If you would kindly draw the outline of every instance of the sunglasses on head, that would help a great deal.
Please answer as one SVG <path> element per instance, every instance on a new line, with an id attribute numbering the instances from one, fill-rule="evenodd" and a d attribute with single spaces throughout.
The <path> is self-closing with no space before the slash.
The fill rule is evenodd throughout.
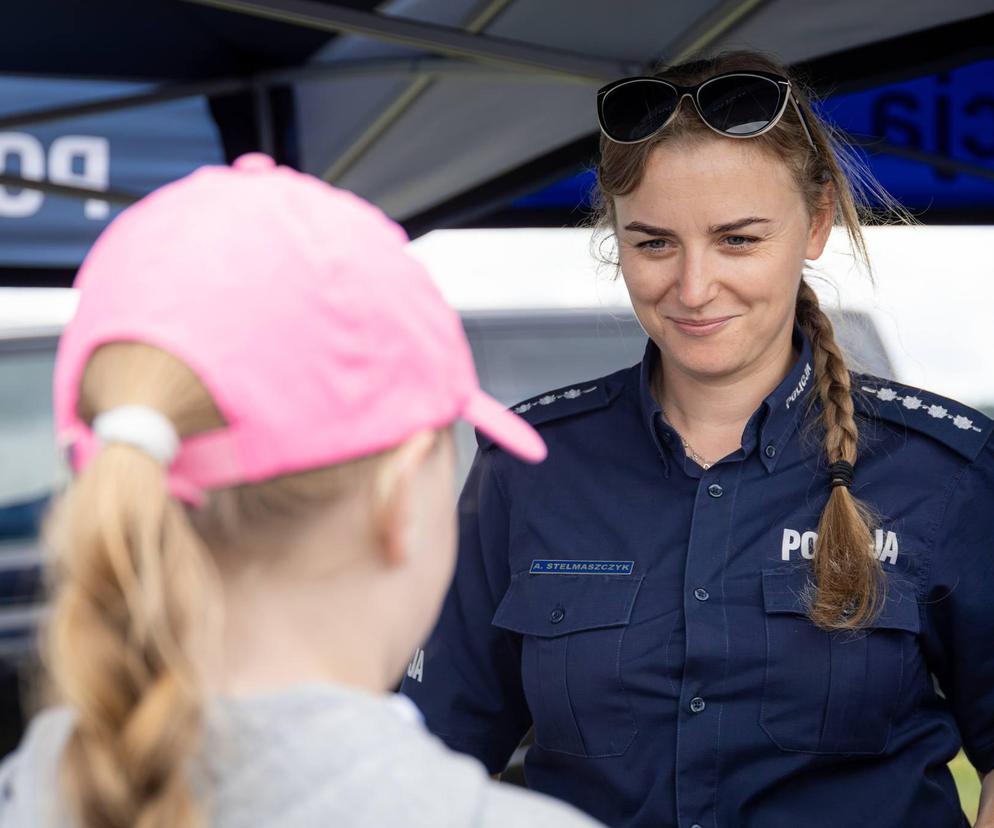
<path id="1" fill-rule="evenodd" d="M 679 86 L 656 77 L 635 77 L 618 80 L 601 88 L 597 94 L 597 111 L 600 128 L 607 138 L 617 143 L 632 144 L 645 141 L 671 122 L 684 98 L 689 96 L 703 122 L 716 133 L 734 138 L 746 138 L 758 136 L 772 129 L 780 120 L 789 102 L 793 105 L 812 148 L 816 148 L 804 116 L 791 93 L 790 82 L 782 76 L 759 71 L 740 71 L 720 74 L 693 86 Z"/>

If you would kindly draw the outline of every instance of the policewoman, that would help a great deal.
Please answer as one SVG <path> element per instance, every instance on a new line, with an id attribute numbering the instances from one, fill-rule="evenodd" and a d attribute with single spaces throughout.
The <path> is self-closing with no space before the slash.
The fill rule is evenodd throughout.
<path id="1" fill-rule="evenodd" d="M 850 371 L 815 294 L 802 277 L 805 263 L 820 256 L 833 223 L 844 225 L 858 257 L 866 258 L 859 222 L 859 193 L 849 181 L 847 158 L 782 68 L 755 54 L 739 53 L 610 84 L 597 96 L 602 139 L 598 176 L 606 225 L 617 236 L 620 269 L 649 343 L 639 366 L 541 395 L 514 409 L 538 427 L 550 450 L 546 464 L 528 467 L 483 438 L 460 504 L 461 544 L 457 575 L 438 625 L 403 685 L 440 738 L 499 772 L 531 726 L 535 731 L 524 765 L 529 786 L 572 803 L 613 827 L 872 826 L 876 828 L 958 828 L 967 824 L 946 764 L 962 746 L 981 775 L 994 769 L 994 451 L 991 421 L 955 401 Z"/>

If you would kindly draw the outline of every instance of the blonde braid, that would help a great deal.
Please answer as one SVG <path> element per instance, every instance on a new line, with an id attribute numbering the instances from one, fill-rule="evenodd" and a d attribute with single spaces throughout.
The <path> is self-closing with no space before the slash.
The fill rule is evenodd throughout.
<path id="1" fill-rule="evenodd" d="M 111 446 L 103 450 L 69 492 L 55 515 L 52 540 L 60 553 L 60 584 L 51 628 L 49 662 L 60 695 L 78 714 L 63 760 L 63 780 L 78 821 L 87 828 L 194 826 L 200 821 L 187 778 L 186 760 L 197 747 L 200 731 L 200 701 L 194 669 L 186 653 L 207 601 L 205 561 L 181 506 L 167 495 L 164 472 L 155 461 L 129 446 Z"/>
<path id="2" fill-rule="evenodd" d="M 882 567 L 873 554 L 873 521 L 871 511 L 844 486 L 835 486 L 832 490 L 819 522 L 814 564 L 817 589 L 810 608 L 810 617 L 818 626 L 828 629 L 852 629 L 866 626 L 876 617 L 884 600 Z M 802 281 L 797 300 L 796 319 L 811 340 L 814 365 L 815 387 L 822 408 L 823 446 L 828 464 L 843 460 L 855 467 L 858 457 L 859 432 L 857 427 L 849 373 L 843 354 L 836 341 L 831 322 L 821 309 L 816 294 L 806 282 Z"/>
<path id="3" fill-rule="evenodd" d="M 112 444 L 105 446 L 59 500 L 46 527 L 46 540 L 55 553 L 54 608 L 46 639 L 45 662 L 57 697 L 77 715 L 62 760 L 62 787 L 76 824 L 84 828 L 198 826 L 202 821 L 188 776 L 188 764 L 200 741 L 202 704 L 197 660 L 211 631 L 209 608 L 217 603 L 216 577 L 209 553 L 191 525 L 184 507 L 169 495 L 165 470 L 152 458 L 131 446 Z M 199 381 L 186 366 L 162 351 L 136 343 L 117 343 L 99 348 L 89 360 L 80 391 L 79 413 L 87 421 L 122 404 L 146 404 L 167 416 L 183 436 L 223 425 L 221 416 Z"/>

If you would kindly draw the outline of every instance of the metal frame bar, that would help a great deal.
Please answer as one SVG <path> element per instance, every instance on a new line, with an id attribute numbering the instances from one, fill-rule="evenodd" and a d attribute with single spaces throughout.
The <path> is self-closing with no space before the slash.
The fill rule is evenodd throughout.
<path id="1" fill-rule="evenodd" d="M 260 150 L 271 157 L 275 156 L 275 150 L 276 144 L 273 114 L 270 97 L 270 86 L 261 83 L 257 83 L 252 85 L 253 101 L 253 110 L 256 122 Z"/>
<path id="2" fill-rule="evenodd" d="M 859 136 L 848 132 L 844 137 L 848 143 L 861 147 L 869 152 L 884 154 L 919 162 L 938 170 L 975 177 L 994 182 L 994 169 L 975 163 L 957 160 L 936 154 L 893 145 L 879 138 L 870 136 Z"/>
<path id="3" fill-rule="evenodd" d="M 726 36 L 739 26 L 769 0 L 726 0 L 710 12 L 702 17 L 675 42 L 667 51 L 673 55 L 667 61 L 676 64 L 681 63 L 702 52 L 720 38 Z"/>
<path id="4" fill-rule="evenodd" d="M 577 80 L 564 75 L 546 72 L 527 73 L 522 71 L 445 57 L 426 56 L 410 58 L 376 58 L 309 65 L 266 72 L 251 77 L 219 79 L 190 84 L 167 84 L 151 91 L 81 103 L 18 112 L 0 116 L 0 131 L 28 125 L 32 126 L 71 118 L 106 114 L 198 96 L 219 96 L 252 90 L 262 86 L 267 88 L 299 81 L 400 74 L 416 74 L 495 77 L 521 83 L 554 81 L 569 83 Z"/>
<path id="5" fill-rule="evenodd" d="M 65 119 L 109 113 L 203 95 L 220 95 L 243 91 L 251 88 L 251 81 L 243 79 L 223 79 L 190 84 L 170 84 L 151 91 L 81 103 L 30 110 L 0 116 L 0 130 L 6 130 L 24 125 L 37 125 Z"/>
<path id="6" fill-rule="evenodd" d="M 322 175 L 323 180 L 333 183 L 339 181 L 390 129 L 434 84 L 434 79 L 428 74 L 419 73 L 415 75 L 405 89 L 396 96 L 364 130 L 339 153 L 337 158 L 327 167 Z M 484 0 L 469 17 L 464 26 L 465 31 L 475 35 L 479 34 L 514 0 Z"/>
<path id="7" fill-rule="evenodd" d="M 181 0 L 185 2 L 268 19 L 322 31 L 359 35 L 441 54 L 518 68 L 557 73 L 596 83 L 636 71 L 638 66 L 630 63 L 596 58 L 565 51 L 539 47 L 515 41 L 470 34 L 457 29 L 402 18 L 390 17 L 310 0 Z"/>
<path id="8" fill-rule="evenodd" d="M 0 174 L 0 187 L 29 189 L 55 195 L 81 199 L 96 199 L 124 206 L 132 204 L 139 200 L 142 195 L 116 190 L 101 190 L 53 183 L 47 180 L 39 181 L 6 174 Z"/>

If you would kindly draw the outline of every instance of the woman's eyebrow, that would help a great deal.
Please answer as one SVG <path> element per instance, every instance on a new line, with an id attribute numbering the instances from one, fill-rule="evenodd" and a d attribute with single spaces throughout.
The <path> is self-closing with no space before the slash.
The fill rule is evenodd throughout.
<path id="1" fill-rule="evenodd" d="M 771 223 L 770 219 L 752 216 L 728 223 L 717 225 L 712 225 L 709 229 L 709 234 L 718 234 L 732 232 L 743 228 L 749 225 L 757 223 Z"/>
<path id="2" fill-rule="evenodd" d="M 633 221 L 626 225 L 624 229 L 643 233 L 652 236 L 675 236 L 676 234 L 672 229 L 657 227 L 637 221 Z"/>
<path id="3" fill-rule="evenodd" d="M 749 225 L 759 223 L 771 223 L 770 219 L 754 216 L 750 216 L 731 222 L 709 227 L 708 233 L 712 235 L 731 232 L 741 229 Z M 654 226 L 638 221 L 633 221 L 626 225 L 624 229 L 656 237 L 669 236 L 677 236 L 676 232 L 668 228 Z"/>

